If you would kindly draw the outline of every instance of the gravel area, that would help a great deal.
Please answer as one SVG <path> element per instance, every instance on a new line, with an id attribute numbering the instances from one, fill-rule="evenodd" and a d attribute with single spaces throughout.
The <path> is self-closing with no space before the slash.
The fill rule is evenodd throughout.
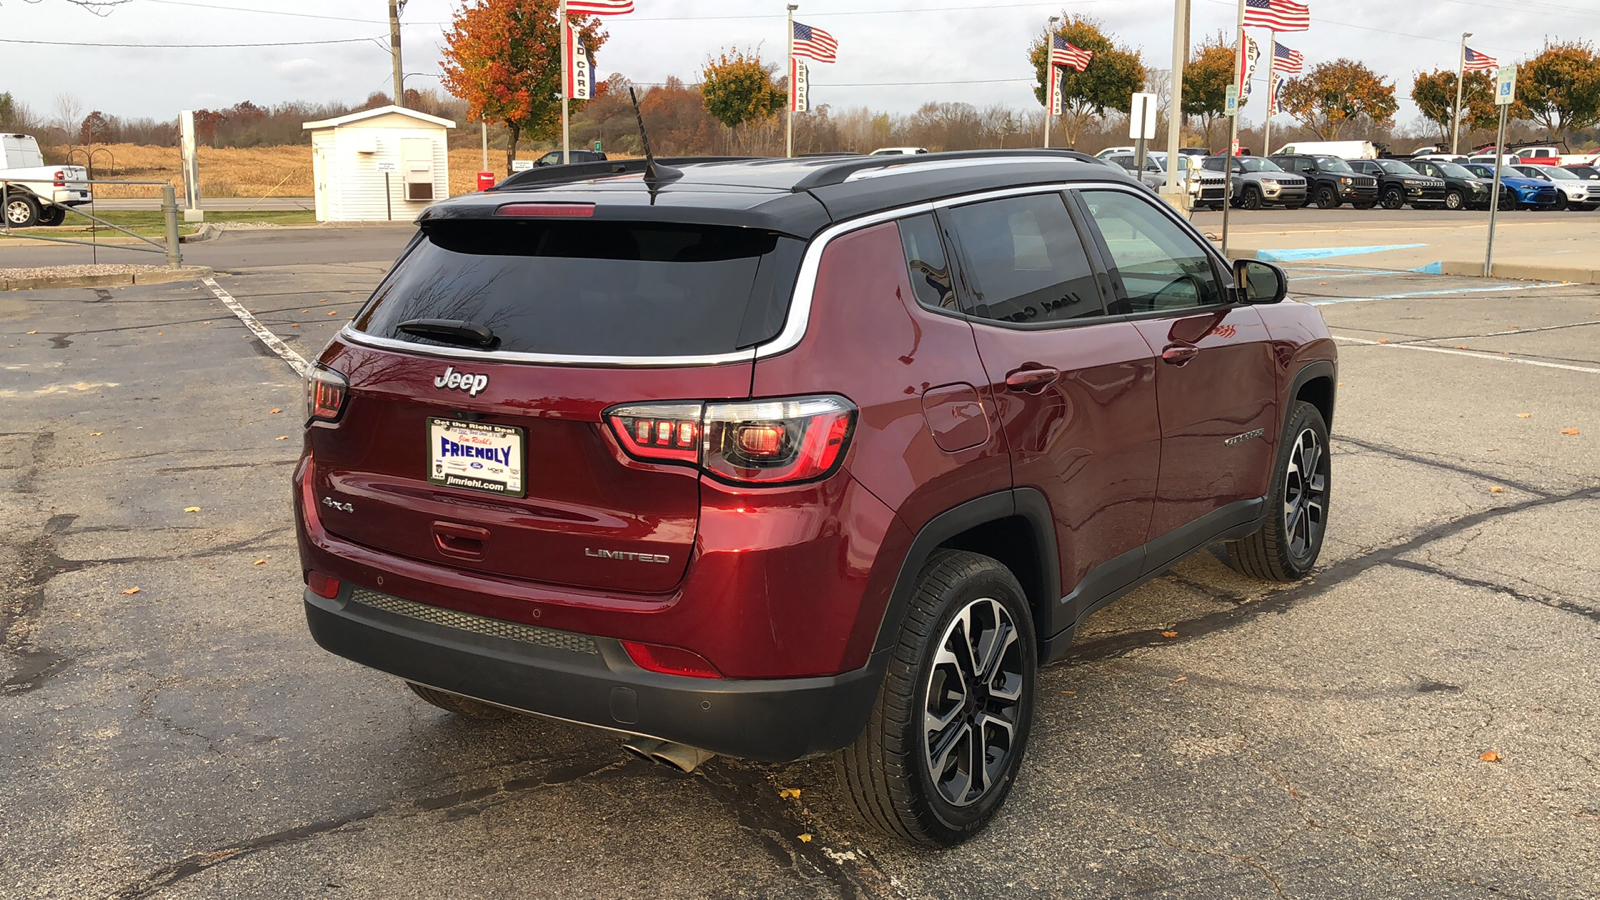
<path id="1" fill-rule="evenodd" d="M 110 275 L 133 275 L 150 272 L 165 271 L 168 267 L 162 266 L 131 264 L 77 264 L 36 267 L 0 268 L 0 279 L 15 280 L 50 277 L 76 277 Z"/>

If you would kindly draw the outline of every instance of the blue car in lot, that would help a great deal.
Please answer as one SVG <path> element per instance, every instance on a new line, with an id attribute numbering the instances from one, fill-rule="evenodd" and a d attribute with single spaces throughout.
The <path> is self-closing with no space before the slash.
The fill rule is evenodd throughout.
<path id="1" fill-rule="evenodd" d="M 1502 166 L 1501 185 L 1511 188 L 1515 192 L 1518 208 L 1545 209 L 1556 209 L 1559 203 L 1558 190 L 1553 183 L 1520 175 L 1514 167 Z M 1494 167 L 1477 163 L 1464 166 L 1474 174 L 1491 180 L 1494 176 Z"/>

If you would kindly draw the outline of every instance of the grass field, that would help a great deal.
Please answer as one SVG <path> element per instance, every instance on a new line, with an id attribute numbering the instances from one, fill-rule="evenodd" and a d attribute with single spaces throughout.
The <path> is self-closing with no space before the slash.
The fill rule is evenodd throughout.
<path id="1" fill-rule="evenodd" d="M 308 145 L 249 148 L 199 148 L 199 178 L 202 197 L 305 197 L 313 195 L 312 152 Z M 182 194 L 179 149 L 127 144 L 93 146 L 94 178 L 110 180 L 150 180 L 171 181 Z M 452 195 L 476 191 L 476 175 L 482 163 L 481 151 L 469 148 L 450 151 L 450 191 Z M 96 195 L 103 198 L 160 197 L 160 186 L 98 185 Z M 498 178 L 504 176 L 504 153 L 491 153 L 490 163 Z M 83 152 L 73 153 L 71 163 L 82 165 Z M 66 148 L 57 148 L 57 158 L 65 158 Z"/>

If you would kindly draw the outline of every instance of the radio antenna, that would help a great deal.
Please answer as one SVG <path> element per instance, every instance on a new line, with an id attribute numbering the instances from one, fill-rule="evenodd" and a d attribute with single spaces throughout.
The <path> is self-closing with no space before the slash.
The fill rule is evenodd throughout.
<path id="1" fill-rule="evenodd" d="M 655 195 L 662 185 L 680 179 L 683 175 L 682 170 L 659 164 L 655 161 L 635 90 L 630 84 L 629 89 L 630 97 L 635 112 L 643 149 L 647 162 L 644 174 L 644 180 L 651 193 L 651 200 L 653 205 Z"/>

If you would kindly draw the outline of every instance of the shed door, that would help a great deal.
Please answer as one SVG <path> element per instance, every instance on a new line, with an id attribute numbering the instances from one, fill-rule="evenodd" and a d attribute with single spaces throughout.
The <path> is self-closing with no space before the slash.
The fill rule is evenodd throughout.
<path id="1" fill-rule="evenodd" d="M 406 200 L 413 201 L 431 202 L 434 198 L 434 152 L 435 142 L 428 138 L 403 138 L 401 142 L 402 162 L 406 191 Z"/>

